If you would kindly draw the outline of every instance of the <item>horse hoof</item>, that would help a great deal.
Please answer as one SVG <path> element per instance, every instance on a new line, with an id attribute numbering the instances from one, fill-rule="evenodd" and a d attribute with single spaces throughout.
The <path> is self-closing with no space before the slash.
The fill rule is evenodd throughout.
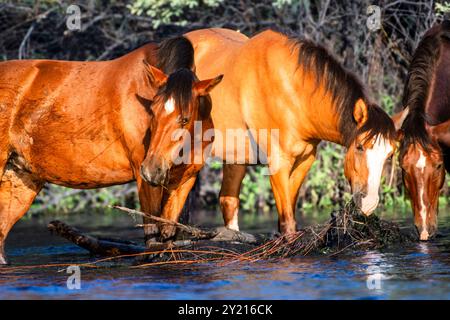
<path id="1" fill-rule="evenodd" d="M 175 227 L 171 225 L 164 225 L 160 226 L 160 234 L 161 240 L 166 241 L 174 237 L 176 233 L 176 227 Z"/>
<path id="2" fill-rule="evenodd" d="M 146 239 L 145 241 L 145 245 L 146 249 L 150 249 L 156 245 L 154 244 L 158 244 L 157 238 L 153 237 L 149 239 Z"/>
<path id="3" fill-rule="evenodd" d="M 0 255 L 0 266 L 3 265 L 7 265 L 9 264 L 6 258 L 2 255 Z"/>
<path id="4" fill-rule="evenodd" d="M 297 232 L 296 227 L 295 221 L 294 223 L 282 223 L 280 226 L 280 231 L 283 236 L 293 234 Z"/>

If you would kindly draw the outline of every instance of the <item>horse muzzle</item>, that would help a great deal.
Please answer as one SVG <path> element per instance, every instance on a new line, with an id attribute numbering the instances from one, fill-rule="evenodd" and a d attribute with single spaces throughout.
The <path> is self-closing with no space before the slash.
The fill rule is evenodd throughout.
<path id="1" fill-rule="evenodd" d="M 369 216 L 374 212 L 377 207 L 379 202 L 379 198 L 378 194 L 374 195 L 368 195 L 364 193 L 360 192 L 357 192 L 353 194 L 353 200 L 355 204 L 361 211 L 364 215 Z"/>
<path id="2" fill-rule="evenodd" d="M 157 162 L 151 160 L 149 161 L 149 165 L 143 164 L 141 167 L 140 173 L 142 178 L 151 185 L 156 187 L 157 186 L 164 186 L 167 181 L 169 169 L 170 169 L 166 161 L 162 160 Z"/>
<path id="3" fill-rule="evenodd" d="M 436 235 L 437 231 L 437 223 L 434 223 L 430 224 L 428 222 L 426 226 L 416 224 L 415 226 L 416 228 L 417 233 L 419 237 L 420 241 L 427 241 L 434 237 Z"/>

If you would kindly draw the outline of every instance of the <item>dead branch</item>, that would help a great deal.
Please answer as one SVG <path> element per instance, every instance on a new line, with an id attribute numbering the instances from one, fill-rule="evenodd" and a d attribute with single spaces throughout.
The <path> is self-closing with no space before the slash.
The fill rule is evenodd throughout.
<path id="1" fill-rule="evenodd" d="M 141 253 L 145 252 L 145 248 L 134 243 L 133 242 L 115 239 L 108 239 L 96 238 L 85 234 L 75 228 L 71 227 L 60 221 L 53 221 L 48 224 L 49 230 L 83 248 L 95 255 L 108 256 L 114 256 L 130 254 Z"/>
<path id="2" fill-rule="evenodd" d="M 119 206 L 112 206 L 111 208 L 115 209 L 120 210 L 129 214 L 130 215 L 138 215 L 149 219 L 158 222 L 173 225 L 178 229 L 187 233 L 191 235 L 197 239 L 211 239 L 217 235 L 217 231 L 209 231 L 200 229 L 195 227 L 189 226 L 176 222 L 152 215 L 135 210 Z"/>

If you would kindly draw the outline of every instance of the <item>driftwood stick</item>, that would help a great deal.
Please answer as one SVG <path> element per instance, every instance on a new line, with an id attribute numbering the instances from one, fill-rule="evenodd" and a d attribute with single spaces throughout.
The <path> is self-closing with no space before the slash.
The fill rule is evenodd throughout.
<path id="1" fill-rule="evenodd" d="M 189 226 L 176 222 L 142 212 L 124 207 L 118 206 L 112 206 L 112 208 L 125 212 L 131 215 L 137 215 L 148 218 L 157 222 L 170 224 L 174 226 L 180 230 L 185 232 L 191 235 L 197 239 L 210 239 L 217 235 L 217 231 L 207 231 L 194 227 Z"/>
<path id="2" fill-rule="evenodd" d="M 82 232 L 75 228 L 70 226 L 63 222 L 57 220 L 49 222 L 48 229 L 53 233 L 64 238 L 82 248 L 89 251 L 92 255 L 105 256 L 107 257 L 114 256 L 141 254 L 149 253 L 145 255 L 148 259 L 155 256 L 155 252 L 160 252 L 172 248 L 177 249 L 192 245 L 194 241 L 188 240 L 181 240 L 167 243 L 155 242 L 151 244 L 148 249 L 133 242 L 125 240 L 108 238 L 98 238 Z"/>
<path id="3" fill-rule="evenodd" d="M 60 221 L 55 221 L 49 222 L 48 227 L 49 230 L 83 248 L 95 255 L 108 256 L 112 256 L 132 254 L 142 253 L 146 251 L 145 247 L 136 244 L 132 242 L 114 239 L 108 239 L 96 238 L 83 233 L 77 229 L 70 226 Z"/>

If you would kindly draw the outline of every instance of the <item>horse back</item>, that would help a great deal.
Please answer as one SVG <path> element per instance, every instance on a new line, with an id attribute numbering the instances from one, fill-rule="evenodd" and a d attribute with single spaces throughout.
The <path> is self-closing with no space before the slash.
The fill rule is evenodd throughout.
<path id="1" fill-rule="evenodd" d="M 36 174 L 40 179 L 70 187 L 98 187 L 100 182 L 105 186 L 133 180 L 133 171 L 130 165 L 131 150 L 138 150 L 138 158 L 144 156 L 144 148 L 142 140 L 149 125 L 149 116 L 138 99 L 150 97 L 154 94 L 145 84 L 142 62 L 150 52 L 145 48 L 115 60 L 100 62 L 86 62 L 39 60 L 9 61 L 0 64 L 0 99 L 3 111 L 0 126 L 3 133 L 1 145 L 8 145 L 9 152 L 17 156 L 26 169 Z"/>

